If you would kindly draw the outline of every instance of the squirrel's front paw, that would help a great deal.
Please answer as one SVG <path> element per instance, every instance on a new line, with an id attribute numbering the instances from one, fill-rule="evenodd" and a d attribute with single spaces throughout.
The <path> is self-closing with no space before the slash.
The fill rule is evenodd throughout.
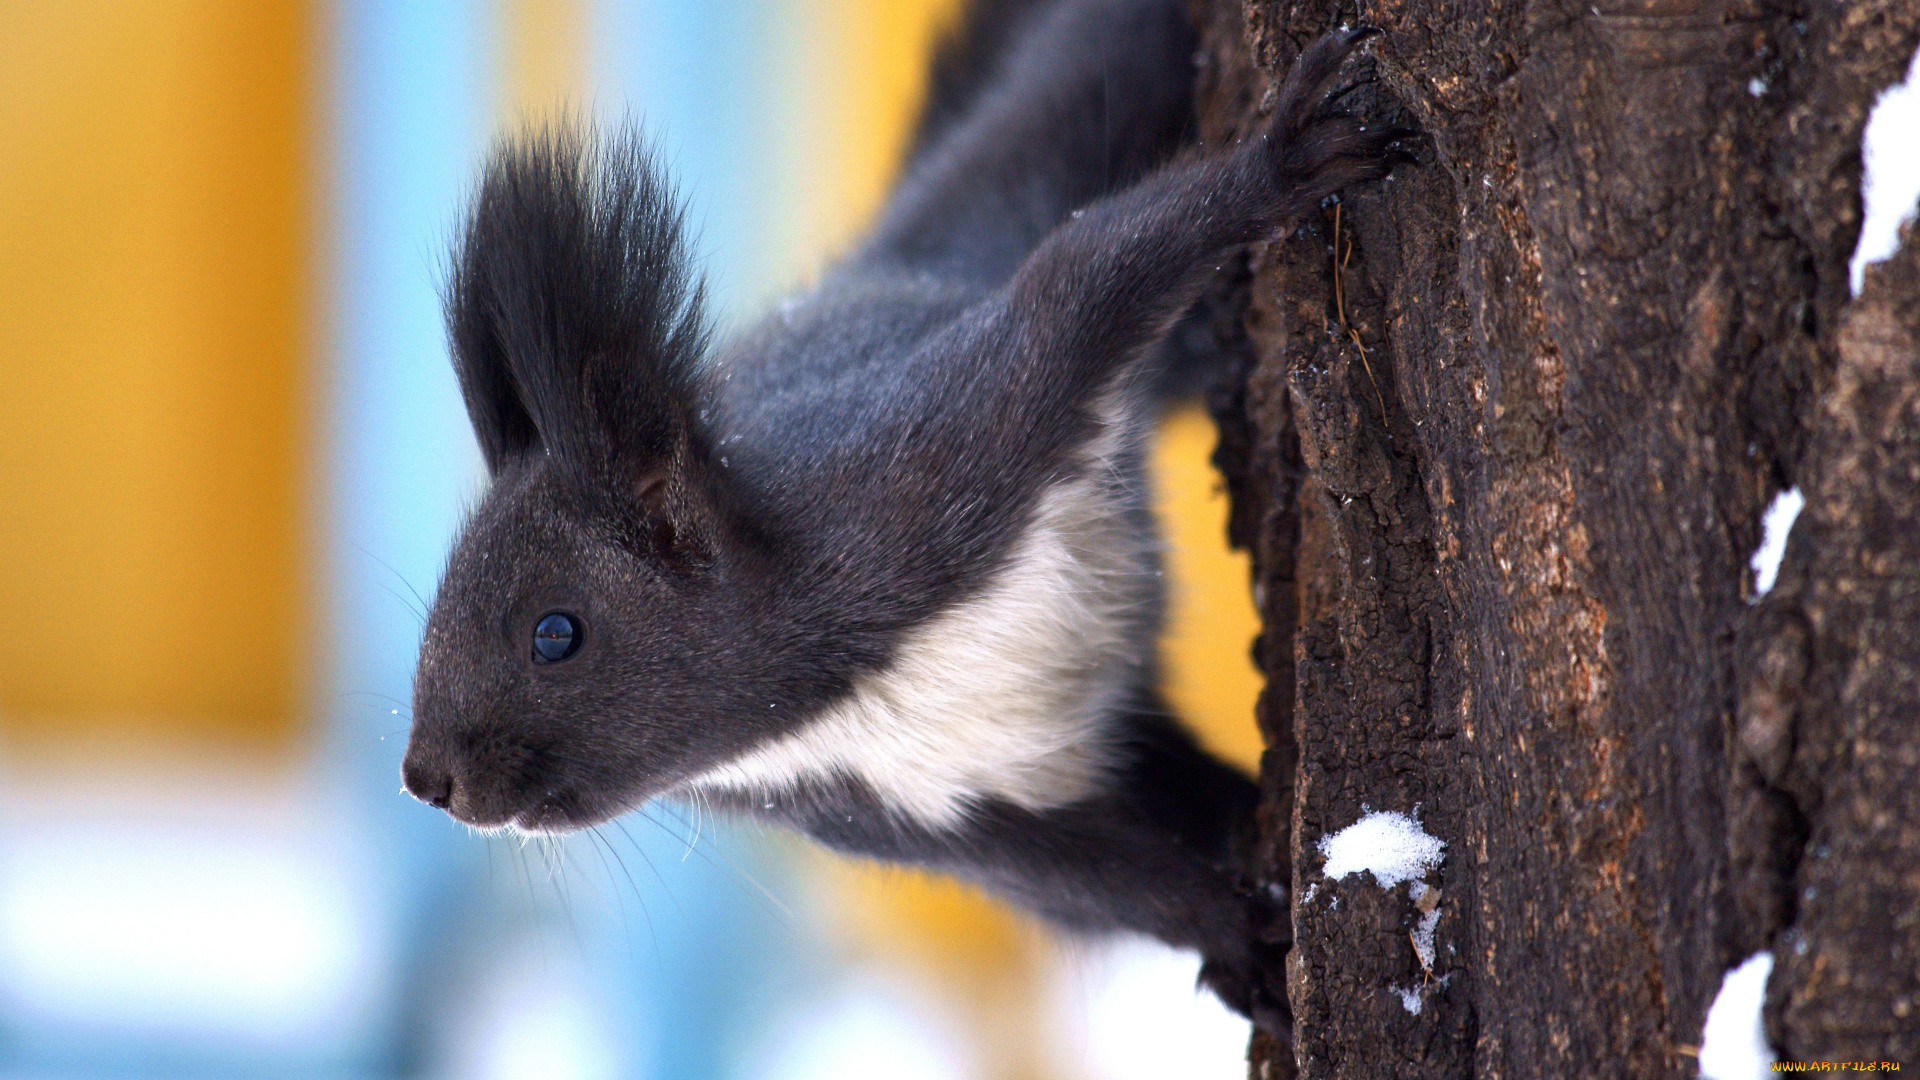
<path id="1" fill-rule="evenodd" d="M 1292 1020 L 1285 996 L 1284 969 L 1286 946 L 1256 943 L 1248 949 L 1233 955 L 1216 954 L 1205 957 L 1199 975 L 1199 984 L 1215 993 L 1229 1007 L 1248 1017 L 1261 1029 L 1280 1036 L 1290 1035 Z"/>
<path id="2" fill-rule="evenodd" d="M 1285 958 L 1291 942 L 1291 926 L 1288 912 L 1243 883 L 1239 896 L 1246 906 L 1246 920 L 1240 924 L 1242 932 L 1230 941 L 1219 941 L 1214 947 L 1203 950 L 1203 961 L 1198 981 L 1230 1007 L 1252 1019 L 1256 1026 L 1279 1037 L 1290 1037 L 1292 1020 L 1285 993 Z"/>
<path id="3" fill-rule="evenodd" d="M 1304 213 L 1347 186 L 1385 177 L 1396 164 L 1416 160 L 1407 143 L 1419 134 L 1415 129 L 1385 124 L 1369 124 L 1354 116 L 1330 112 L 1331 82 L 1361 43 L 1380 32 L 1370 26 L 1327 34 L 1309 47 L 1294 63 L 1261 142 L 1270 167 L 1298 213 Z"/>

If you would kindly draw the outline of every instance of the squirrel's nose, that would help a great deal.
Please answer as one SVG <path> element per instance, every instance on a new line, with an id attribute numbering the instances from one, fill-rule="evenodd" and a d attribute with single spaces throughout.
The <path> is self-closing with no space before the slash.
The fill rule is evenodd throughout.
<path id="1" fill-rule="evenodd" d="M 403 781 L 406 791 L 418 800 L 444 810 L 448 808 L 452 801 L 454 782 L 451 772 L 446 769 L 430 766 L 410 758 L 403 763 Z"/>

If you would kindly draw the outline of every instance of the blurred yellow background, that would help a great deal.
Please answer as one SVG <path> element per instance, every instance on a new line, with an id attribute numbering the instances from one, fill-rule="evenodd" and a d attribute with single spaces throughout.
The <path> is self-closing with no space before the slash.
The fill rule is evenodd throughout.
<path id="1" fill-rule="evenodd" d="M 0 713 L 11 741 L 79 739 L 115 730 L 281 746 L 301 719 L 310 652 L 311 512 L 306 481 L 315 286 L 313 21 L 304 5 L 221 0 L 9 0 L 0 41 L 0 320 L 0 431 L 0 607 L 15 623 L 14 645 L 0 651 Z"/>

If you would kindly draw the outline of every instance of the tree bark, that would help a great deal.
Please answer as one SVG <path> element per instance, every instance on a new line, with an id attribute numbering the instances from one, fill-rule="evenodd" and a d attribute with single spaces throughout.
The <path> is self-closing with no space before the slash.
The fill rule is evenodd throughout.
<path id="1" fill-rule="evenodd" d="M 1899 256 L 1868 273 L 1868 287 L 1841 315 L 1837 370 L 1812 422 L 1811 446 L 1801 474 L 1808 504 L 1792 537 L 1781 581 L 1743 630 L 1732 827 L 1734 865 L 1746 873 L 1744 924 L 1771 932 L 1778 973 L 1769 987 L 1767 1017 L 1776 1048 L 1789 1060 L 1920 1060 L 1920 736 L 1920 362 L 1920 245 L 1910 229 Z"/>
<path id="2" fill-rule="evenodd" d="M 1202 135 L 1222 145 L 1253 129 L 1285 67 L 1306 43 L 1343 22 L 1385 29 L 1348 108 L 1426 133 L 1420 161 L 1259 251 L 1211 300 L 1216 333 L 1241 370 L 1213 399 L 1233 508 L 1232 541 L 1253 551 L 1261 636 L 1265 881 L 1291 898 L 1286 969 L 1293 1037 L 1255 1037 L 1257 1078 L 1692 1076 L 1704 1015 L 1725 970 L 1756 949 L 1776 949 L 1767 1030 L 1785 1058 L 1920 1061 L 1920 257 L 1910 245 L 1850 300 L 1846 265 L 1859 228 L 1860 135 L 1877 90 L 1900 79 L 1920 37 L 1917 0 L 1487 0 L 1449 5 L 1406 0 L 1194 0 L 1202 31 Z M 1447 845 L 1420 889 L 1324 875 L 1320 841 L 1373 811 L 1400 811 Z M 1757 604 L 1748 563 L 1773 493 L 1796 483 L 1809 497 L 1777 588 Z M 1439 911 L 1430 962 L 1410 934 L 1426 911 Z"/>

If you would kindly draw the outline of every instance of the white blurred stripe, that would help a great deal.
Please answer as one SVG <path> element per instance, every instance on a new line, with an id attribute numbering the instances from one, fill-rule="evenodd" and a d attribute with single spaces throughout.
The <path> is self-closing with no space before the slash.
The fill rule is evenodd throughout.
<path id="1" fill-rule="evenodd" d="M 1211 993 L 1196 989 L 1199 958 L 1146 939 L 1128 938 L 1083 947 L 1064 959 L 1057 994 L 1060 1015 L 1062 1074 L 1094 1080 L 1242 1080 L 1247 1074 L 1246 1056 L 1252 1025 L 1226 1008 Z"/>
<path id="2" fill-rule="evenodd" d="M 606 1002 L 600 1000 L 583 958 L 561 934 L 549 937 L 528 934 L 500 949 L 473 989 L 472 999 L 458 1004 L 439 1054 L 448 1067 L 429 1071 L 450 1080 L 614 1080 L 626 1074 Z"/>
<path id="3" fill-rule="evenodd" d="M 932 1004 L 911 991 L 905 982 L 872 972 L 854 972 L 779 1023 L 751 1061 L 745 1074 L 751 1080 L 973 1080 L 981 1071 Z"/>
<path id="4" fill-rule="evenodd" d="M 29 815 L 14 814 L 0 835 L 0 999 L 15 1018 L 41 1028 L 264 1047 L 327 1044 L 364 1024 L 382 956 L 381 935 L 357 904 L 351 873 L 317 832 L 298 825 L 300 807 L 270 808 L 257 800 L 223 800 L 202 790 L 169 803 L 151 789 L 127 798 L 71 798 L 39 803 Z"/>

